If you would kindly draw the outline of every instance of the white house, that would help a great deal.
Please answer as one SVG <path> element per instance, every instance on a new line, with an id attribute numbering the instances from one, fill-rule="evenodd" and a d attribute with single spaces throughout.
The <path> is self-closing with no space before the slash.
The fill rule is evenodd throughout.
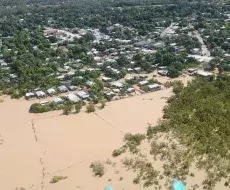
<path id="1" fill-rule="evenodd" d="M 47 90 L 47 94 L 51 96 L 55 94 L 56 93 L 55 89 L 51 88 Z"/>
<path id="2" fill-rule="evenodd" d="M 35 92 L 35 93 L 38 98 L 42 98 L 46 97 L 46 94 L 42 91 L 39 91 Z"/>
<path id="3" fill-rule="evenodd" d="M 65 96 L 69 101 L 75 102 L 79 102 L 80 100 L 81 99 L 77 96 L 73 94 L 69 94 Z"/>
<path id="4" fill-rule="evenodd" d="M 76 91 L 76 95 L 80 98 L 84 100 L 84 99 L 88 99 L 89 98 L 89 94 L 86 92 L 82 91 L 78 91 L 77 93 Z"/>
<path id="5" fill-rule="evenodd" d="M 149 82 L 146 80 L 142 81 L 141 80 L 138 84 L 140 85 L 138 86 L 143 86 L 148 84 Z"/>
<path id="6" fill-rule="evenodd" d="M 113 86 L 119 88 L 123 88 L 125 85 L 121 82 L 115 81 L 110 84 Z"/>
<path id="7" fill-rule="evenodd" d="M 148 89 L 149 91 L 156 90 L 160 90 L 161 89 L 161 85 L 157 84 L 150 84 L 152 85 L 148 85 Z"/>

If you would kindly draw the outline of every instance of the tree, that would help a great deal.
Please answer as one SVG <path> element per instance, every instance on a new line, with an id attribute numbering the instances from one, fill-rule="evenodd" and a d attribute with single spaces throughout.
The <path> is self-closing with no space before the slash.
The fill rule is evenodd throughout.
<path id="1" fill-rule="evenodd" d="M 57 37 L 55 36 L 49 36 L 49 38 L 48 38 L 51 43 L 56 43 L 57 41 Z"/>
<path id="2" fill-rule="evenodd" d="M 130 64 L 129 60 L 125 57 L 127 56 L 121 55 L 117 60 L 118 65 L 121 67 L 126 66 Z"/>
<path id="3" fill-rule="evenodd" d="M 75 103 L 75 109 L 76 113 L 79 113 L 82 107 L 82 104 L 81 103 L 77 103 L 76 105 Z"/>
<path id="4" fill-rule="evenodd" d="M 172 78 L 175 78 L 179 76 L 180 74 L 180 73 L 174 66 L 170 66 L 168 69 L 168 74 L 167 75 Z"/>

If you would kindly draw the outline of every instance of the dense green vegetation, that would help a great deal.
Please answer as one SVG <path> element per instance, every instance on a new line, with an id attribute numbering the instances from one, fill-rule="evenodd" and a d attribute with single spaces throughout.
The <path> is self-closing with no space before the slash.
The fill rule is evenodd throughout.
<path id="1" fill-rule="evenodd" d="M 227 17 L 224 13 L 229 10 L 229 4 L 216 3 L 213 0 L 211 3 L 182 0 L 164 0 L 164 1 L 152 0 L 138 1 L 140 0 L 116 1 L 104 0 L 88 2 L 88 0 L 78 1 L 59 1 L 50 0 L 46 1 L 30 0 L 11 1 L 5 0 L 0 1 L 0 13 L 2 16 L 0 20 L 1 53 L 0 58 L 4 60 L 8 65 L 9 69 L 0 68 L 0 89 L 15 98 L 23 96 L 26 92 L 37 88 L 46 89 L 60 84 L 60 80 L 57 79 L 59 68 L 63 68 L 68 61 L 71 68 L 79 59 L 82 67 L 88 65 L 92 66 L 94 63 L 93 57 L 86 53 L 92 48 L 96 48 L 102 55 L 106 55 L 109 48 L 114 48 L 120 52 L 120 45 L 113 38 L 117 38 L 129 40 L 140 39 L 144 37 L 156 41 L 161 40 L 165 41 L 166 46 L 165 50 L 159 50 L 156 56 L 138 54 L 134 56 L 135 66 L 140 67 L 145 71 L 150 72 L 152 64 L 157 64 L 170 67 L 168 73 L 170 77 L 177 77 L 182 69 L 195 62 L 184 55 L 178 55 L 182 52 L 177 52 L 168 44 L 175 43 L 179 46 L 184 46 L 186 53 L 190 52 L 194 48 L 200 48 L 200 44 L 196 38 L 187 35 L 189 30 L 179 31 L 179 36 L 168 39 L 163 39 L 155 33 L 159 27 L 167 27 L 173 22 L 177 22 L 180 27 L 194 26 L 197 29 L 203 29 L 202 33 L 203 37 L 208 36 L 205 42 L 212 51 L 213 55 L 222 56 L 221 50 L 229 51 L 229 45 L 228 41 L 229 31 L 229 24 L 224 22 Z M 43 31 L 45 27 L 74 29 L 73 32 L 78 33 L 80 28 L 97 28 L 102 32 L 109 35 L 114 40 L 110 41 L 105 40 L 98 43 L 92 43 L 94 36 L 88 33 L 82 38 L 70 42 L 66 40 L 60 41 L 54 37 L 45 38 Z M 119 79 L 125 76 L 126 72 L 123 68 L 130 66 L 130 60 L 119 54 L 119 58 L 115 67 L 119 68 L 121 72 L 117 74 L 103 68 L 106 75 L 116 79 Z M 78 72 L 73 76 L 67 76 L 64 80 L 71 80 L 72 84 L 81 85 L 90 79 L 96 79 L 96 75 L 84 75 L 82 79 L 77 78 Z M 115 27 L 110 31 L 106 28 L 118 23 L 124 26 L 124 28 Z M 16 77 L 13 79 L 8 76 L 13 73 Z M 218 31 L 221 26 L 226 26 Z M 123 49 L 129 50 L 129 46 Z"/>

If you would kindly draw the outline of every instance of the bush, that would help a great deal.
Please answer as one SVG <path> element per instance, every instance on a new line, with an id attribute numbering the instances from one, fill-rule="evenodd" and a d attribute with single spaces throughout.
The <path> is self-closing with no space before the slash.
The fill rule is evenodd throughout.
<path id="1" fill-rule="evenodd" d="M 183 83 L 180 81 L 173 81 L 172 84 L 173 88 L 173 92 L 176 94 L 177 94 L 181 93 L 184 87 Z"/>
<path id="2" fill-rule="evenodd" d="M 88 113 L 95 112 L 95 107 L 93 103 L 92 102 L 88 102 L 90 103 L 86 106 L 86 109 Z"/>
<path id="3" fill-rule="evenodd" d="M 49 105 L 42 105 L 39 103 L 34 103 L 36 104 L 32 104 L 30 107 L 29 112 L 34 113 L 42 113 L 46 112 L 51 111 L 51 109 Z"/>
<path id="4" fill-rule="evenodd" d="M 54 176 L 50 182 L 50 183 L 54 184 L 52 183 L 56 183 L 60 181 L 61 180 L 63 180 L 67 178 L 67 176 L 63 177 L 65 176 Z"/>
<path id="5" fill-rule="evenodd" d="M 105 168 L 103 164 L 104 163 L 99 162 L 101 161 L 97 161 L 92 163 L 91 162 L 90 168 L 92 168 L 94 175 L 97 176 L 102 177 L 105 173 Z"/>
<path id="6" fill-rule="evenodd" d="M 125 152 L 125 148 L 123 147 L 119 149 L 115 149 L 112 154 L 113 157 L 116 157 L 120 155 Z"/>
<path id="7" fill-rule="evenodd" d="M 100 102 L 101 106 L 100 107 L 102 110 L 105 106 L 105 102 L 106 101 L 102 100 Z"/>
<path id="8" fill-rule="evenodd" d="M 75 109 L 76 113 L 79 113 L 82 107 L 82 104 L 81 103 L 77 103 L 75 106 Z"/>

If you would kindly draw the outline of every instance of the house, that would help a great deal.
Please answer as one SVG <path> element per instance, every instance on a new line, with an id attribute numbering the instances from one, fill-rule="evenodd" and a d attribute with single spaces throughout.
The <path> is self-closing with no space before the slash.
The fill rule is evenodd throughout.
<path id="1" fill-rule="evenodd" d="M 102 81 L 107 82 L 112 81 L 112 79 L 108 77 L 104 77 L 106 76 L 102 77 Z"/>
<path id="2" fill-rule="evenodd" d="M 47 94 L 51 96 L 55 94 L 56 93 L 55 89 L 51 88 L 47 90 Z"/>
<path id="3" fill-rule="evenodd" d="M 58 97 L 56 98 L 55 99 L 54 97 L 53 102 L 57 104 L 64 102 L 62 101 L 64 100 Z"/>
<path id="4" fill-rule="evenodd" d="M 56 78 L 61 81 L 62 80 L 65 78 L 65 75 L 61 75 L 57 77 Z"/>
<path id="5" fill-rule="evenodd" d="M 204 71 L 202 70 L 197 70 L 196 73 L 197 76 L 208 77 L 213 76 L 213 73 Z"/>
<path id="6" fill-rule="evenodd" d="M 35 93 L 38 98 L 42 98 L 46 97 L 46 94 L 42 91 L 36 91 Z"/>
<path id="7" fill-rule="evenodd" d="M 193 73 L 197 70 L 193 68 L 189 68 L 188 71 L 189 73 Z"/>
<path id="8" fill-rule="evenodd" d="M 124 79 L 128 81 L 135 79 L 133 78 L 135 77 L 130 76 Z"/>
<path id="9" fill-rule="evenodd" d="M 137 67 L 133 69 L 137 72 L 137 73 L 141 71 L 141 68 L 139 67 Z"/>
<path id="10" fill-rule="evenodd" d="M 128 73 L 129 72 L 133 72 L 133 69 L 131 68 L 127 68 Z"/>
<path id="11" fill-rule="evenodd" d="M 118 89 L 113 89 L 114 94 L 115 93 L 119 93 L 121 91 Z"/>
<path id="12" fill-rule="evenodd" d="M 83 100 L 87 99 L 91 96 L 86 92 L 82 91 L 78 91 L 77 93 L 76 91 L 76 95 Z"/>
<path id="13" fill-rule="evenodd" d="M 77 87 L 72 85 L 68 87 L 70 91 L 73 91 L 77 89 Z"/>
<path id="14" fill-rule="evenodd" d="M 149 82 L 146 80 L 142 81 L 141 80 L 138 84 L 139 86 L 143 86 L 148 84 Z"/>
<path id="15" fill-rule="evenodd" d="M 131 87 L 127 89 L 127 92 L 130 93 L 135 92 L 135 89 L 132 87 Z"/>
<path id="16" fill-rule="evenodd" d="M 143 74 L 141 74 L 140 73 L 139 78 L 143 79 L 148 78 L 148 76 Z"/>
<path id="17" fill-rule="evenodd" d="M 28 99 L 32 98 L 36 97 L 36 94 L 32 92 L 27 93 L 25 95 L 25 99 L 30 100 Z"/>
<path id="18" fill-rule="evenodd" d="M 44 106 L 42 105 L 48 105 L 49 103 L 49 101 L 47 100 L 43 100 L 45 101 L 42 101 L 41 100 L 40 105 Z"/>
<path id="19" fill-rule="evenodd" d="M 106 92 L 105 95 L 110 96 L 114 96 L 116 94 L 114 92 L 110 91 L 111 92 Z"/>
<path id="20" fill-rule="evenodd" d="M 80 98 L 77 96 L 73 94 L 69 94 L 65 96 L 68 100 L 75 103 L 80 101 Z"/>
<path id="21" fill-rule="evenodd" d="M 152 84 L 147 86 L 149 91 L 158 90 L 162 89 L 161 88 L 161 85 L 157 84 Z"/>
<path id="22" fill-rule="evenodd" d="M 95 56 L 94 59 L 96 61 L 101 61 L 101 57 Z"/>
<path id="23" fill-rule="evenodd" d="M 102 62 L 98 62 L 97 64 L 96 62 L 97 67 L 102 67 L 103 65 L 103 63 Z"/>
<path id="24" fill-rule="evenodd" d="M 59 86 L 58 89 L 61 93 L 64 93 L 68 91 L 68 88 L 66 86 L 62 85 L 63 86 Z"/>
<path id="25" fill-rule="evenodd" d="M 94 85 L 96 83 L 92 81 L 87 81 L 86 84 L 87 85 L 90 87 Z"/>
<path id="26" fill-rule="evenodd" d="M 118 88 L 123 88 L 125 85 L 121 82 L 115 81 L 111 83 L 112 86 Z"/>
<path id="27" fill-rule="evenodd" d="M 199 48 L 195 48 L 193 49 L 192 49 L 191 53 L 194 54 L 199 54 L 200 50 Z"/>
<path id="28" fill-rule="evenodd" d="M 158 70 L 158 74 L 162 76 L 167 76 L 168 72 L 167 70 Z"/>

